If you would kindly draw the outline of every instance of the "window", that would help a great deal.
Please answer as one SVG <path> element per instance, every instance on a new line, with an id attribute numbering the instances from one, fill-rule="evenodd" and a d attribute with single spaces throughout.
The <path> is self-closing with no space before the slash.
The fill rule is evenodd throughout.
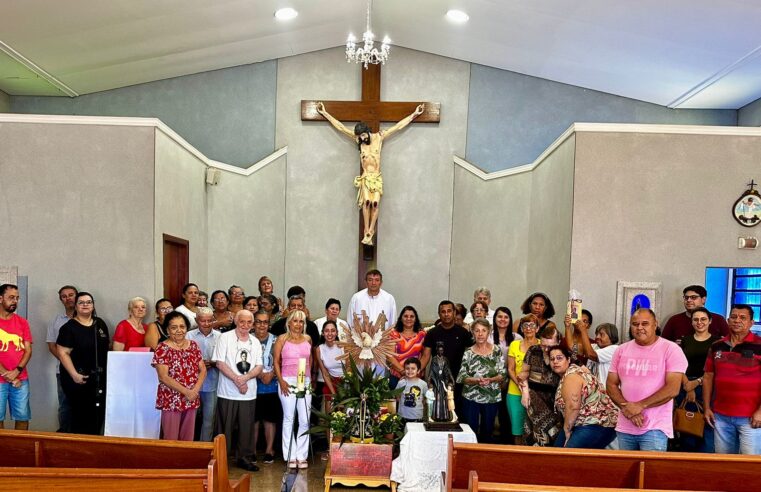
<path id="1" fill-rule="evenodd" d="M 754 329 L 761 328 L 761 268 L 737 268 L 733 270 L 732 293 L 732 303 L 737 304 L 747 304 L 754 308 Z"/>

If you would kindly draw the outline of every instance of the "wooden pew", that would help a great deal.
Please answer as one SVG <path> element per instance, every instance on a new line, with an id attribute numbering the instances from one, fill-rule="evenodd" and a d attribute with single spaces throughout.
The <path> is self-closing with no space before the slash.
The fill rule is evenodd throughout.
<path id="1" fill-rule="evenodd" d="M 563 490 L 576 486 L 597 489 L 631 489 L 747 492 L 749 485 L 756 483 L 761 475 L 761 456 L 597 450 L 454 443 L 450 436 L 447 470 L 444 477 L 447 492 L 467 490 L 471 471 L 475 471 L 480 491 L 485 482 L 496 484 L 517 484 L 523 487 L 530 485 L 545 486 L 540 490 L 552 490 L 551 485 Z"/>
<path id="2" fill-rule="evenodd" d="M 634 489 L 622 488 L 610 488 L 584 487 L 557 485 L 558 486 L 538 485 L 514 484 L 490 482 L 479 482 L 477 472 L 471 471 L 469 475 L 469 479 L 468 492 L 515 492 L 519 491 L 524 492 L 630 492 Z M 673 492 L 673 490 L 638 489 L 637 492 Z"/>
<path id="3" fill-rule="evenodd" d="M 115 489 L 152 491 L 193 490 L 219 492 L 249 490 L 251 475 L 245 474 L 237 481 L 229 481 L 225 437 L 219 434 L 212 443 L 168 441 L 7 430 L 1 430 L 0 435 L 0 478 L 3 490 L 31 490 L 39 487 L 54 488 L 58 490 L 111 490 Z"/>

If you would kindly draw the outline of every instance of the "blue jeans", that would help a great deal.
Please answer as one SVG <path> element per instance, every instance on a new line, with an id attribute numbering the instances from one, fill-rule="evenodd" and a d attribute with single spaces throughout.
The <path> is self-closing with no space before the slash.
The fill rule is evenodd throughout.
<path id="1" fill-rule="evenodd" d="M 707 423 L 704 427 L 704 434 L 702 440 L 701 438 L 685 434 L 679 434 L 678 439 L 679 451 L 688 452 L 714 453 L 714 429 Z M 680 405 L 686 396 L 686 392 L 682 388 L 674 403 L 675 408 Z M 702 386 L 697 386 L 695 390 L 697 402 L 702 402 Z M 687 408 L 692 410 L 696 407 L 692 404 L 688 403 Z"/>
<path id="2" fill-rule="evenodd" d="M 479 443 L 489 443 L 493 441 L 494 425 L 499 406 L 499 402 L 489 403 L 479 403 L 463 398 L 463 416 L 465 421 L 472 429 L 477 434 Z"/>
<path id="3" fill-rule="evenodd" d="M 577 426 L 572 429 L 571 437 L 567 444 L 565 432 L 561 429 L 555 441 L 554 446 L 558 447 L 597 449 L 604 449 L 616 438 L 616 432 L 614 428 L 610 427 L 604 427 L 600 425 L 585 425 L 581 426 Z"/>
<path id="4" fill-rule="evenodd" d="M 650 430 L 641 435 L 637 435 L 620 432 L 617 432 L 618 441 L 620 450 L 663 451 L 667 451 L 668 439 L 665 433 L 659 430 Z"/>
<path id="5" fill-rule="evenodd" d="M 58 413 L 59 427 L 57 432 L 71 433 L 71 414 L 70 405 L 61 384 L 61 378 L 60 373 L 56 373 L 57 391 L 59 408 L 58 406 Z"/>
<path id="6" fill-rule="evenodd" d="M 6 409 L 10 406 L 10 416 L 13 421 L 28 422 L 31 418 L 31 413 L 29 399 L 30 395 L 29 384 L 29 379 L 21 381 L 19 388 L 13 387 L 11 383 L 4 382 L 0 384 L 0 422 L 4 421 L 6 416 Z"/>
<path id="7" fill-rule="evenodd" d="M 727 454 L 734 454 L 761 455 L 761 428 L 752 429 L 749 417 L 730 417 L 714 411 L 715 421 L 715 449 L 716 453 Z"/>
<path id="8" fill-rule="evenodd" d="M 199 397 L 201 401 L 202 422 L 200 432 L 200 441 L 208 442 L 212 441 L 215 421 L 215 416 L 217 405 L 217 393 L 215 389 L 214 391 L 204 392 L 199 392 Z"/>

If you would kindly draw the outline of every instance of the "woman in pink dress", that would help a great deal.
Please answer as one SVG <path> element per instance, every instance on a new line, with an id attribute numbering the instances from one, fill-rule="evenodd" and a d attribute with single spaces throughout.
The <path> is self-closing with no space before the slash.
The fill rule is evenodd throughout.
<path id="1" fill-rule="evenodd" d="M 189 322 L 186 316 L 174 310 L 165 317 L 165 324 L 170 337 L 158 345 L 153 357 L 152 364 L 157 370 L 159 382 L 157 393 L 156 408 L 161 410 L 161 425 L 164 440 L 175 440 L 192 441 L 194 436 L 196 410 L 200 407 L 199 393 L 206 375 L 206 370 L 202 354 L 196 342 L 185 338 Z"/>

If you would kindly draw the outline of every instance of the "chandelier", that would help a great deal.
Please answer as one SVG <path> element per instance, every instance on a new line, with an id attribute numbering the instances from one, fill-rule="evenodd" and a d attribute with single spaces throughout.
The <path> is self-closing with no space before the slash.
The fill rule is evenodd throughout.
<path id="1" fill-rule="evenodd" d="M 362 63 L 367 70 L 369 64 L 385 63 L 388 58 L 390 49 L 390 39 L 386 36 L 383 40 L 379 51 L 374 45 L 374 40 L 375 36 L 371 30 L 370 20 L 372 4 L 372 0 L 368 0 L 366 19 L 366 30 L 363 35 L 363 45 L 357 48 L 356 39 L 353 34 L 349 34 L 346 45 L 346 52 L 347 62 Z"/>

